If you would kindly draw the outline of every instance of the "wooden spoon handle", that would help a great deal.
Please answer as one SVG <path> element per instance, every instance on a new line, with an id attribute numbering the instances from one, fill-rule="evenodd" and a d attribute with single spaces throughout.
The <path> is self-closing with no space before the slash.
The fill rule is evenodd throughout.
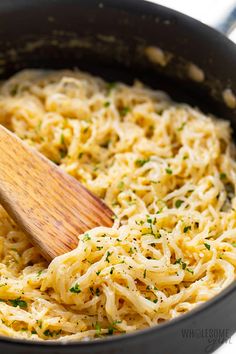
<path id="1" fill-rule="evenodd" d="M 11 216 L 17 223 L 30 237 L 32 242 L 39 247 L 42 254 L 46 259 L 50 260 L 59 255 L 69 251 L 75 248 L 78 242 L 78 235 L 94 227 L 103 225 L 111 227 L 113 223 L 113 213 L 104 203 L 85 188 L 75 179 L 68 175 L 38 152 L 23 142 L 15 135 L 0 125 L 0 202 Z"/>

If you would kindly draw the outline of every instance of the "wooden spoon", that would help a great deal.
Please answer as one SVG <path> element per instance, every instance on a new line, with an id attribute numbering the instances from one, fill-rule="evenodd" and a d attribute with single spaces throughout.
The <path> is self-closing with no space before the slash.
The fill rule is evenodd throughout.
<path id="1" fill-rule="evenodd" d="M 113 223 L 113 213 L 103 202 L 84 187 L 75 179 L 67 174 L 61 169 L 46 158 L 34 149 L 30 147 L 7 129 L 0 125 L 0 202 L 13 219 L 30 238 L 33 244 L 37 246 L 44 257 L 50 261 L 55 257 L 70 251 L 76 247 L 78 243 L 78 235 L 88 230 L 97 226 L 106 226 L 111 227 Z"/>

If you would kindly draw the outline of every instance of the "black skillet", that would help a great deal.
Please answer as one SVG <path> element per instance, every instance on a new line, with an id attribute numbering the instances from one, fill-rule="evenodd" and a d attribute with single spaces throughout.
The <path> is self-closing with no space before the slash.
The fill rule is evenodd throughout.
<path id="1" fill-rule="evenodd" d="M 226 107 L 222 98 L 222 90 L 229 88 L 236 92 L 236 46 L 223 35 L 193 19 L 169 9 L 145 1 L 137 0 L 0 0 L 0 74 L 3 79 L 23 68 L 79 68 L 101 76 L 111 81 L 118 80 L 132 83 L 133 78 L 138 78 L 155 88 L 161 88 L 168 91 L 176 100 L 183 101 L 196 105 L 205 111 L 217 114 L 231 121 L 232 126 L 236 129 L 236 111 Z M 86 354 L 142 354 L 209 353 L 216 349 L 223 341 L 227 340 L 236 329 L 236 284 L 234 283 L 212 300 L 183 316 L 153 328 L 130 334 L 87 342 L 74 342 L 69 344 L 24 341 L 4 337 L 0 337 L 0 353 L 42 354 Z M 145 54 L 145 47 L 150 45 L 159 47 L 173 56 L 166 67 L 151 63 Z M 189 62 L 193 62 L 205 72 L 205 80 L 201 83 L 195 82 L 188 77 L 187 69 Z"/>

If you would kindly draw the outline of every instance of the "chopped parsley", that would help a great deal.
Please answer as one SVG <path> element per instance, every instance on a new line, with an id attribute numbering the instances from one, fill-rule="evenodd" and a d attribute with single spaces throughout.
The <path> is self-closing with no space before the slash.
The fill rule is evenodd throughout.
<path id="1" fill-rule="evenodd" d="M 144 223 L 144 221 L 143 220 L 137 221 L 136 219 L 135 223 L 138 225 L 143 225 Z"/>
<path id="2" fill-rule="evenodd" d="M 167 174 L 172 175 L 173 171 L 171 170 L 173 169 L 167 168 L 165 170 Z"/>
<path id="3" fill-rule="evenodd" d="M 109 264 L 110 262 L 109 258 L 111 255 L 113 253 L 108 251 L 106 257 L 105 261 L 106 260 Z"/>
<path id="4" fill-rule="evenodd" d="M 150 161 L 150 158 L 146 158 L 148 159 L 138 159 L 135 161 L 135 165 L 138 167 L 141 167 L 145 164 Z"/>
<path id="5" fill-rule="evenodd" d="M 65 138 L 63 132 L 61 135 L 60 142 L 63 146 L 65 143 Z"/>
<path id="6" fill-rule="evenodd" d="M 114 271 L 115 268 L 113 266 L 110 271 L 111 276 L 112 275 Z"/>
<path id="7" fill-rule="evenodd" d="M 92 239 L 91 238 L 89 234 L 87 232 L 84 236 L 83 241 L 87 241 Z"/>
<path id="8" fill-rule="evenodd" d="M 227 177 L 228 176 L 224 173 L 220 173 L 220 178 L 221 180 L 225 180 Z"/>
<path id="9" fill-rule="evenodd" d="M 130 247 L 129 252 L 130 255 L 134 253 L 133 249 L 134 248 Z"/>
<path id="10" fill-rule="evenodd" d="M 69 289 L 69 291 L 73 293 L 77 293 L 77 294 L 81 292 L 80 286 L 77 282 L 74 286 Z"/>
<path id="11" fill-rule="evenodd" d="M 182 260 L 181 258 L 180 258 L 176 260 L 174 264 L 181 264 Z"/>
<path id="12" fill-rule="evenodd" d="M 59 335 L 61 332 L 61 330 L 55 331 L 51 331 L 48 329 L 43 332 L 43 333 L 45 336 L 52 337 L 55 335 Z"/>
<path id="13" fill-rule="evenodd" d="M 97 270 L 96 275 L 100 275 L 101 271 L 102 270 L 98 271 Z"/>
<path id="14" fill-rule="evenodd" d="M 78 155 L 78 159 L 81 159 L 84 153 L 82 152 L 81 151 Z"/>
<path id="15" fill-rule="evenodd" d="M 101 334 L 101 326 L 97 321 L 95 325 L 96 334 L 99 335 Z"/>
<path id="16" fill-rule="evenodd" d="M 110 325 L 108 328 L 108 334 L 111 335 L 114 333 L 115 328 L 114 327 Z"/>
<path id="17" fill-rule="evenodd" d="M 53 337 L 53 332 L 48 329 L 43 332 L 44 335 L 49 337 Z"/>
<path id="18" fill-rule="evenodd" d="M 108 101 L 107 100 L 104 104 L 104 107 L 109 107 L 110 106 L 110 102 Z"/>
<path id="19" fill-rule="evenodd" d="M 126 114 L 130 112 L 130 108 L 128 107 L 124 107 L 120 110 L 120 114 L 123 118 L 125 115 L 128 115 Z"/>
<path id="20" fill-rule="evenodd" d="M 186 272 L 187 271 L 192 274 L 194 274 L 194 271 L 192 269 L 188 268 L 186 268 Z"/>
<path id="21" fill-rule="evenodd" d="M 191 226 L 185 226 L 183 231 L 185 232 L 183 233 L 187 233 L 189 231 L 187 230 L 191 230 Z"/>
<path id="22" fill-rule="evenodd" d="M 38 277 L 42 274 L 43 270 L 39 270 L 41 271 L 38 271 L 37 276 Z"/>
<path id="23" fill-rule="evenodd" d="M 26 308 L 27 306 L 27 305 L 26 301 L 22 300 L 21 300 L 20 296 L 19 298 L 13 300 L 9 300 L 9 302 L 14 306 L 12 307 L 17 307 L 19 306 L 21 308 Z"/>
<path id="24" fill-rule="evenodd" d="M 99 288 L 96 288 L 95 292 L 96 296 L 99 296 L 100 295 L 100 291 Z"/>
<path id="25" fill-rule="evenodd" d="M 99 251 L 103 249 L 103 246 L 96 246 L 97 250 L 99 250 Z"/>
<path id="26" fill-rule="evenodd" d="M 184 201 L 178 199 L 175 203 L 175 207 L 178 208 L 182 205 L 183 202 L 184 204 Z"/>
<path id="27" fill-rule="evenodd" d="M 236 247 L 236 242 L 232 243 L 232 246 L 235 247 Z"/>
<path id="28" fill-rule="evenodd" d="M 179 128 L 178 127 L 177 131 L 182 131 L 184 127 L 186 124 L 186 122 L 183 122 Z"/>
<path id="29" fill-rule="evenodd" d="M 204 243 L 204 245 L 209 251 L 210 249 L 210 245 L 206 243 Z"/>
<path id="30" fill-rule="evenodd" d="M 144 280 L 146 277 L 146 270 L 145 268 L 143 275 Z"/>
<path id="31" fill-rule="evenodd" d="M 193 270 L 192 270 L 189 268 L 187 268 L 187 264 L 184 262 L 183 262 L 181 258 L 180 258 L 176 260 L 174 264 L 181 264 L 179 265 L 183 268 L 182 269 L 187 271 L 191 273 L 192 274 L 193 274 Z"/>

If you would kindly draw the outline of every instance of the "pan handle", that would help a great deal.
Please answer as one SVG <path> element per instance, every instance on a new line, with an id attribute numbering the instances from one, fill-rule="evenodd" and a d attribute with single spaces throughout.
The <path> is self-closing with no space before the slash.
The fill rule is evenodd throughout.
<path id="1" fill-rule="evenodd" d="M 236 5 L 231 11 L 226 14 L 226 16 L 221 19 L 214 27 L 223 33 L 229 38 L 233 41 L 236 42 Z"/>

